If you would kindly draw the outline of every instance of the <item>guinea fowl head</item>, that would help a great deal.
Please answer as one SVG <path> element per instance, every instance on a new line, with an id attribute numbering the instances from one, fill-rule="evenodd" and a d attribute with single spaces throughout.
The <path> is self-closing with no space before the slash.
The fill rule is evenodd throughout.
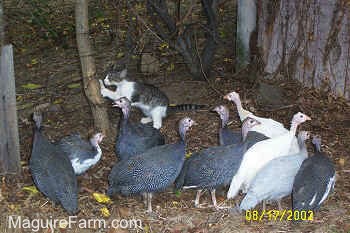
<path id="1" fill-rule="evenodd" d="M 122 108 L 121 109 L 123 113 L 124 117 L 128 117 L 131 106 L 131 103 L 129 99 L 125 97 L 122 97 L 114 101 L 113 105 L 111 106 L 116 107 Z"/>
<path id="2" fill-rule="evenodd" d="M 235 102 L 236 104 L 240 102 L 240 98 L 238 93 L 234 91 L 233 91 L 229 93 L 224 96 L 224 99 Z"/>
<path id="3" fill-rule="evenodd" d="M 294 115 L 292 120 L 291 127 L 290 131 L 295 135 L 296 131 L 298 125 L 308 120 L 311 120 L 311 118 L 303 113 L 299 112 Z"/>
<path id="4" fill-rule="evenodd" d="M 90 140 L 91 145 L 95 147 L 97 147 L 102 141 L 105 136 L 106 135 L 104 135 L 101 133 L 96 133 Z"/>
<path id="5" fill-rule="evenodd" d="M 315 147 L 316 151 L 319 152 L 321 151 L 321 136 L 317 135 L 315 135 L 314 137 L 313 135 L 312 143 Z"/>
<path id="6" fill-rule="evenodd" d="M 242 128 L 242 133 L 243 141 L 245 140 L 249 131 L 253 129 L 253 127 L 254 127 L 261 124 L 259 121 L 250 117 L 248 117 L 243 121 Z"/>
<path id="7" fill-rule="evenodd" d="M 185 136 L 187 131 L 192 127 L 190 126 L 197 125 L 197 123 L 190 118 L 188 117 L 186 117 L 181 120 L 180 119 L 179 126 L 179 132 L 182 139 L 183 140 L 185 140 Z"/>
<path id="8" fill-rule="evenodd" d="M 299 148 L 304 148 L 305 146 L 305 141 L 309 139 L 310 139 L 310 133 L 307 131 L 300 131 L 298 134 L 298 140 Z"/>
<path id="9" fill-rule="evenodd" d="M 220 118 L 222 121 L 222 127 L 226 126 L 228 122 L 229 116 L 229 111 L 227 107 L 222 105 L 216 107 L 212 110 L 218 113 L 220 117 Z"/>

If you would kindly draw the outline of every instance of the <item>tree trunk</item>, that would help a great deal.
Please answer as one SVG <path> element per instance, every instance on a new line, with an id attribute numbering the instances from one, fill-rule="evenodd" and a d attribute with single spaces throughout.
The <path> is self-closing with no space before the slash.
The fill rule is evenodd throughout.
<path id="1" fill-rule="evenodd" d="M 3 8 L 2 3 L 4 3 L 0 0 L 0 49 L 4 44 L 5 36 L 4 31 L 4 27 L 5 29 L 3 18 L 4 18 L 3 15 Z"/>
<path id="2" fill-rule="evenodd" d="M 103 105 L 104 100 L 100 94 L 100 89 L 99 84 L 96 78 L 96 70 L 95 63 L 91 46 L 90 46 L 88 30 L 89 25 L 88 22 L 88 0 L 77 0 L 75 9 L 76 29 L 77 42 L 80 59 L 81 63 L 83 79 L 84 86 L 84 90 L 90 105 L 94 121 L 95 128 L 99 130 L 106 134 L 110 130 L 108 116 L 106 108 Z"/>
<path id="3" fill-rule="evenodd" d="M 236 66 L 237 70 L 244 68 L 248 64 L 250 63 L 250 41 L 252 32 L 256 29 L 256 4 L 255 0 L 238 0 L 237 5 L 237 30 L 236 49 L 236 53 L 237 59 Z"/>
<path id="4" fill-rule="evenodd" d="M 343 96 L 350 100 L 350 45 L 349 41 L 350 35 L 350 6 L 346 0 L 326 1 L 322 0 L 302 1 L 292 1 L 288 0 L 272 1 L 259 1 L 258 43 L 265 66 L 264 70 L 269 73 L 281 72 L 288 78 L 293 78 L 298 80 L 307 86 L 313 86 L 324 90 L 337 96 Z"/>

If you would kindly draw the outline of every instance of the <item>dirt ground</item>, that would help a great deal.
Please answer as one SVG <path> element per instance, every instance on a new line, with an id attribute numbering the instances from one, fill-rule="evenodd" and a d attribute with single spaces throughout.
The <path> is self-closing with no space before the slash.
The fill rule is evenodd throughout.
<path id="1" fill-rule="evenodd" d="M 217 211 L 212 208 L 209 194 L 206 192 L 202 199 L 203 208 L 194 208 L 195 191 L 184 191 L 180 193 L 174 193 L 171 188 L 166 191 L 155 195 L 153 201 L 154 214 L 150 215 L 146 214 L 143 202 L 139 197 L 115 197 L 112 203 L 106 204 L 97 203 L 92 196 L 93 192 L 105 193 L 108 185 L 107 178 L 112 166 L 117 160 L 114 150 L 115 139 L 120 113 L 106 100 L 112 125 L 110 134 L 102 143 L 103 155 L 100 162 L 83 176 L 78 177 L 80 190 L 78 218 L 103 218 L 109 223 L 114 219 L 140 219 L 143 227 L 135 229 L 79 229 L 76 225 L 71 229 L 64 227 L 56 229 L 52 232 L 194 232 L 338 232 L 350 232 L 350 164 L 348 160 L 350 140 L 348 133 L 350 124 L 350 104 L 345 101 L 309 88 L 304 88 L 289 80 L 269 80 L 268 82 L 281 87 L 285 95 L 286 108 L 267 108 L 257 103 L 257 84 L 249 81 L 252 72 L 242 72 L 237 74 L 232 72 L 233 62 L 218 58 L 213 67 L 215 77 L 210 84 L 193 80 L 179 60 L 171 71 L 163 66 L 157 75 L 146 76 L 133 72 L 140 80 L 156 85 L 168 95 L 172 103 L 196 103 L 211 106 L 222 104 L 230 106 L 232 129 L 239 129 L 240 123 L 234 106 L 222 99 L 223 94 L 235 90 L 241 93 L 243 104 L 258 115 L 274 118 L 288 126 L 293 114 L 298 111 L 304 112 L 311 117 L 312 121 L 301 126 L 302 130 L 308 130 L 313 134 L 321 134 L 323 141 L 323 149 L 330 157 L 336 166 L 337 178 L 334 192 L 314 216 L 314 221 L 295 224 L 288 221 L 273 221 L 265 218 L 260 222 L 245 221 L 245 214 L 238 214 L 231 211 Z M 33 133 L 33 126 L 30 116 L 34 106 L 41 105 L 47 106 L 44 118 L 45 134 L 53 141 L 77 131 L 85 138 L 94 131 L 89 107 L 80 84 L 81 80 L 80 65 L 74 38 L 67 38 L 67 47 L 56 46 L 50 41 L 42 41 L 35 37 L 30 38 L 30 28 L 24 19 L 15 19 L 12 15 L 7 17 L 11 24 L 8 28 L 8 39 L 14 46 L 21 157 L 24 175 L 20 178 L 9 177 L 1 179 L 0 200 L 0 232 L 30 232 L 30 229 L 8 229 L 8 216 L 16 215 L 31 219 L 55 218 L 60 219 L 68 218 L 67 213 L 59 206 L 55 206 L 41 194 L 30 194 L 22 188 L 33 184 L 28 167 Z M 187 151 L 193 152 L 218 144 L 218 136 L 219 118 L 213 113 L 205 111 L 178 113 L 169 116 L 165 119 L 162 131 L 166 136 L 168 142 L 177 141 L 176 123 L 184 116 L 190 116 L 200 124 L 189 133 Z M 102 78 L 106 64 L 114 60 L 116 51 L 102 31 L 94 35 L 94 46 L 98 77 Z M 8 11 L 15 15 L 24 13 L 18 6 L 8 3 Z M 233 206 L 242 196 L 234 201 L 226 201 L 224 195 L 218 194 L 219 203 Z M 22 86 L 30 83 L 39 84 L 41 88 L 27 89 Z M 111 217 L 104 217 L 100 211 L 105 206 L 111 213 Z M 283 203 L 284 209 L 290 209 L 290 198 L 284 198 Z M 134 120 L 140 120 L 141 114 L 136 110 L 131 113 Z M 270 204 L 268 209 L 277 209 L 276 205 Z M 313 151 L 311 145 L 308 143 L 310 155 Z M 38 232 L 51 232 L 48 228 Z M 219 89 L 220 95 L 212 89 Z M 15 27 L 15 23 L 24 25 Z"/>

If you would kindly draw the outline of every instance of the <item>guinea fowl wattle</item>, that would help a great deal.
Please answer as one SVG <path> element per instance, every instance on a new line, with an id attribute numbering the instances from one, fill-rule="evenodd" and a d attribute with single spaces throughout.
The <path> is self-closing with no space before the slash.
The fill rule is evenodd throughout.
<path id="1" fill-rule="evenodd" d="M 114 102 L 113 106 L 121 108 L 123 115 L 123 117 L 120 122 L 119 130 L 115 147 L 116 153 L 120 158 L 122 160 L 130 158 L 132 156 L 142 153 L 151 148 L 156 146 L 163 145 L 165 142 L 164 136 L 160 132 L 159 130 L 155 128 L 150 124 L 144 124 L 137 122 L 132 122 L 129 118 L 130 113 L 131 109 L 131 103 L 126 97 L 122 97 Z"/>
<path id="2" fill-rule="evenodd" d="M 153 193 L 164 190 L 173 183 L 180 172 L 184 162 L 186 145 L 185 137 L 186 133 L 195 122 L 189 118 L 183 118 L 179 124 L 179 128 L 180 140 L 176 143 L 157 146 L 150 149 L 143 153 L 133 156 L 128 159 L 122 160 L 114 165 L 108 179 L 109 179 L 109 187 L 107 193 L 110 196 L 118 193 L 124 195 L 146 194 L 148 204 L 147 211 L 152 212 L 151 198 Z"/>
<path id="3" fill-rule="evenodd" d="M 318 210 L 323 202 L 326 200 L 330 193 L 334 190 L 335 180 L 335 169 L 334 165 L 327 155 L 323 152 L 321 152 L 321 137 L 315 136 L 312 141 L 314 145 L 315 149 L 315 154 L 304 160 L 295 178 L 292 195 L 292 204 L 293 210 Z"/>
<path id="4" fill-rule="evenodd" d="M 42 117 L 40 113 L 34 112 L 33 119 L 35 122 L 34 137 L 32 151 L 29 165 L 33 180 L 38 189 L 48 198 L 55 203 L 60 203 L 69 214 L 74 214 L 78 212 L 78 190 L 77 179 L 70 161 L 68 157 L 62 149 L 56 145 L 51 143 L 41 132 L 41 125 Z"/>
<path id="5" fill-rule="evenodd" d="M 289 155 L 276 158 L 267 163 L 257 174 L 254 178 L 248 190 L 246 195 L 242 201 L 240 205 L 240 210 L 246 210 L 254 208 L 257 204 L 263 201 L 263 208 L 265 211 L 265 201 L 273 200 L 278 202 L 279 210 L 282 210 L 280 200 L 284 197 L 290 195 L 292 191 L 294 179 L 302 163 L 307 157 L 308 154 L 305 142 L 310 137 L 309 133 L 305 131 L 301 131 L 298 135 L 298 143 L 300 147 L 300 152 L 294 155 Z"/>
<path id="6" fill-rule="evenodd" d="M 221 121 L 221 127 L 219 130 L 219 137 L 220 145 L 224 145 L 237 144 L 241 142 L 242 142 L 242 136 L 241 131 L 234 131 L 228 128 L 229 112 L 228 108 L 222 105 L 221 105 L 214 108 L 213 111 L 217 112 L 219 114 Z"/>
<path id="7" fill-rule="evenodd" d="M 194 154 L 186 160 L 182 170 L 175 183 L 175 188 L 179 190 L 182 186 L 184 189 L 193 188 L 198 189 L 195 201 L 195 206 L 199 207 L 199 199 L 203 189 L 210 190 L 214 207 L 217 209 L 221 208 L 217 205 L 215 191 L 218 187 L 222 187 L 228 185 L 239 167 L 244 152 L 256 143 L 262 140 L 269 139 L 262 134 L 250 130 L 259 123 L 257 120 L 247 117 L 242 125 L 243 142 L 238 144 L 234 144 L 223 146 L 210 147 Z"/>
<path id="8" fill-rule="evenodd" d="M 72 164 L 75 174 L 79 175 L 83 173 L 96 164 L 100 159 L 102 155 L 102 151 L 99 145 L 102 141 L 105 136 L 101 133 L 97 133 L 91 138 L 89 143 L 82 139 L 79 134 L 70 135 L 70 136 L 63 138 L 58 142 L 58 146 L 67 154 Z"/>

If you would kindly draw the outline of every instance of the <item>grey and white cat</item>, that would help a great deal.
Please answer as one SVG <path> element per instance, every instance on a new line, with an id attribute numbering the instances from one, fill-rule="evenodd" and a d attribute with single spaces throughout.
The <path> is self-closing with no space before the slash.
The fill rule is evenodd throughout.
<path id="1" fill-rule="evenodd" d="M 141 119 L 141 123 L 145 124 L 153 121 L 153 128 L 160 129 L 162 125 L 162 120 L 169 112 L 169 110 L 177 111 L 180 110 L 182 111 L 199 109 L 204 107 L 204 105 L 185 104 L 174 106 L 169 106 L 169 100 L 167 96 L 159 89 L 153 85 L 129 80 L 127 77 L 127 69 L 120 71 L 112 70 L 108 73 L 103 81 L 99 79 L 101 90 L 101 95 L 110 99 L 114 101 L 122 97 L 128 98 L 131 102 L 131 106 L 134 106 L 140 109 L 146 117 Z M 106 88 L 105 85 L 110 86 L 117 86 L 116 92 Z"/>

